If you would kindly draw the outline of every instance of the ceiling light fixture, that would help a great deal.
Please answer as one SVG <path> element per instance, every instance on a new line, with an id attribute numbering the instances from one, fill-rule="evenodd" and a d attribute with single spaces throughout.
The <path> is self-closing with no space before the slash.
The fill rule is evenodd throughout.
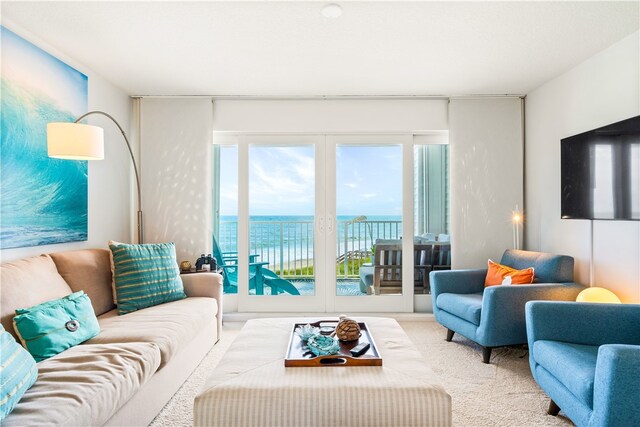
<path id="1" fill-rule="evenodd" d="M 336 18 L 341 16 L 343 11 L 341 6 L 337 4 L 333 3 L 324 6 L 322 10 L 322 15 L 327 18 Z"/>

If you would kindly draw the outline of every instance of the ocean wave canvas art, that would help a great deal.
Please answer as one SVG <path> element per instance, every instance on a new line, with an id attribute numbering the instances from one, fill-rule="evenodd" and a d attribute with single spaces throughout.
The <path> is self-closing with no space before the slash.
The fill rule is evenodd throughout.
<path id="1" fill-rule="evenodd" d="M 85 75 L 5 28 L 0 26 L 2 60 L 1 71 L 0 188 L 0 248 L 4 249 L 87 240 L 88 176 L 87 162 L 52 159 L 47 156 L 46 124 L 53 121 L 72 122 L 88 109 L 88 79 Z"/>

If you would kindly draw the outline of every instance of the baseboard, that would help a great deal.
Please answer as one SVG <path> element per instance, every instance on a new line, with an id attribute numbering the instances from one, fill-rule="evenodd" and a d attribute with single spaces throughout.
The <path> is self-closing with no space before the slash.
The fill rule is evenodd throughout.
<path id="1" fill-rule="evenodd" d="M 337 317 L 343 313 L 260 313 L 228 312 L 224 314 L 224 322 L 242 322 L 257 318 L 284 318 L 297 317 L 328 318 Z M 392 318 L 398 321 L 423 321 L 428 322 L 435 321 L 433 313 L 348 313 L 355 317 L 387 317 Z"/>

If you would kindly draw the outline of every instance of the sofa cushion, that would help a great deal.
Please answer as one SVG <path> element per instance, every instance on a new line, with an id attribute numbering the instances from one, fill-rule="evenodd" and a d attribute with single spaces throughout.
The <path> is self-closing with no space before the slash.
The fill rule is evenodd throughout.
<path id="1" fill-rule="evenodd" d="M 119 243 L 111 241 L 109 245 L 113 256 L 115 290 L 119 314 L 126 314 L 138 310 L 169 302 L 186 298 L 176 259 L 175 243 L 142 244 L 132 245 Z"/>
<path id="2" fill-rule="evenodd" d="M 52 253 L 50 255 L 54 262 L 59 273 L 74 292 L 82 290 L 88 295 L 97 317 L 115 308 L 113 300 L 110 251 L 106 249 L 88 249 L 82 250 Z"/>
<path id="3" fill-rule="evenodd" d="M 0 422 L 10 413 L 28 389 L 35 383 L 38 373 L 38 369 L 35 361 L 31 355 L 22 347 L 16 342 L 15 338 L 5 331 L 0 324 Z"/>
<path id="4" fill-rule="evenodd" d="M 203 324 L 216 322 L 215 316 L 218 309 L 215 298 L 197 297 L 188 298 L 143 309 L 123 315 L 118 315 L 117 309 L 103 315 L 98 318 L 101 330 L 100 334 L 85 343 L 88 344 L 134 342 L 152 342 L 158 345 L 161 355 L 160 367 L 165 366 L 182 347 L 186 346 L 200 330 Z"/>
<path id="5" fill-rule="evenodd" d="M 522 284 L 531 284 L 534 280 L 534 268 L 530 267 L 518 270 L 505 265 L 499 264 L 489 259 L 488 264 L 487 274 L 485 278 L 485 287 L 495 286 L 503 284 L 505 278 L 510 277 L 509 284 L 515 285 Z"/>
<path id="6" fill-rule="evenodd" d="M 64 297 L 73 291 L 58 272 L 55 265 L 50 256 L 46 255 L 37 256 L 2 264 L 0 268 L 0 304 L 1 322 L 5 329 L 17 339 L 12 322 L 16 309 L 34 306 L 44 302 Z"/>
<path id="7" fill-rule="evenodd" d="M 593 408 L 593 392 L 598 346 L 594 346 L 544 340 L 534 342 L 533 354 L 534 360 L 550 373 L 581 401 L 589 407 Z"/>
<path id="8" fill-rule="evenodd" d="M 160 354 L 157 346 L 152 343 L 125 343 L 121 344 L 93 345 L 76 346 L 38 364 L 39 373 L 37 382 L 23 397 L 12 413 L 3 421 L 3 426 L 52 425 L 102 425 L 144 385 L 157 369 L 160 362 Z"/>
<path id="9" fill-rule="evenodd" d="M 24 346 L 31 354 L 37 362 L 44 360 L 93 337 L 99 333 L 99 325 L 88 296 L 82 290 L 62 298 L 50 301 L 28 308 L 17 310 L 14 319 L 14 328 Z"/>
<path id="10" fill-rule="evenodd" d="M 463 294 L 443 293 L 438 296 L 436 302 L 438 308 L 452 314 L 476 325 L 480 324 L 483 293 Z"/>

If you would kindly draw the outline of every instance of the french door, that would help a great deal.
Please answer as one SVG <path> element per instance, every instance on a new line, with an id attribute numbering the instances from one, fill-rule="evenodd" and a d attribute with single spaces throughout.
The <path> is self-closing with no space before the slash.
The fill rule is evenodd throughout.
<path id="1" fill-rule="evenodd" d="M 413 239 L 402 239 L 402 236 L 413 236 L 413 156 L 411 135 L 327 135 L 325 140 L 327 161 L 326 184 L 326 215 L 330 224 L 326 234 L 327 241 L 325 258 L 334 262 L 328 264 L 326 273 L 329 284 L 326 297 L 327 312 L 413 312 L 413 278 L 412 257 L 402 257 L 402 253 L 412 253 Z M 357 283 L 356 293 L 347 291 L 353 282 Z"/>
<path id="2" fill-rule="evenodd" d="M 324 274 L 324 220 L 325 202 L 324 179 L 325 150 L 322 137 L 313 135 L 294 135 L 265 136 L 243 135 L 238 137 L 238 311 L 251 312 L 325 312 L 326 278 Z"/>
<path id="3" fill-rule="evenodd" d="M 237 181 L 227 186 L 237 185 L 237 213 L 234 231 L 235 245 L 227 244 L 219 214 L 216 227 L 221 252 L 231 249 L 224 262 L 236 263 L 237 268 L 227 267 L 230 290 L 237 286 L 237 306 L 239 312 L 413 312 L 413 259 L 400 254 L 413 252 L 413 238 L 401 239 L 413 235 L 413 147 L 411 135 L 237 135 L 214 138 L 228 148 L 235 148 L 235 158 L 218 159 L 217 167 L 222 169 L 237 161 Z M 219 200 L 229 188 L 217 188 Z"/>

